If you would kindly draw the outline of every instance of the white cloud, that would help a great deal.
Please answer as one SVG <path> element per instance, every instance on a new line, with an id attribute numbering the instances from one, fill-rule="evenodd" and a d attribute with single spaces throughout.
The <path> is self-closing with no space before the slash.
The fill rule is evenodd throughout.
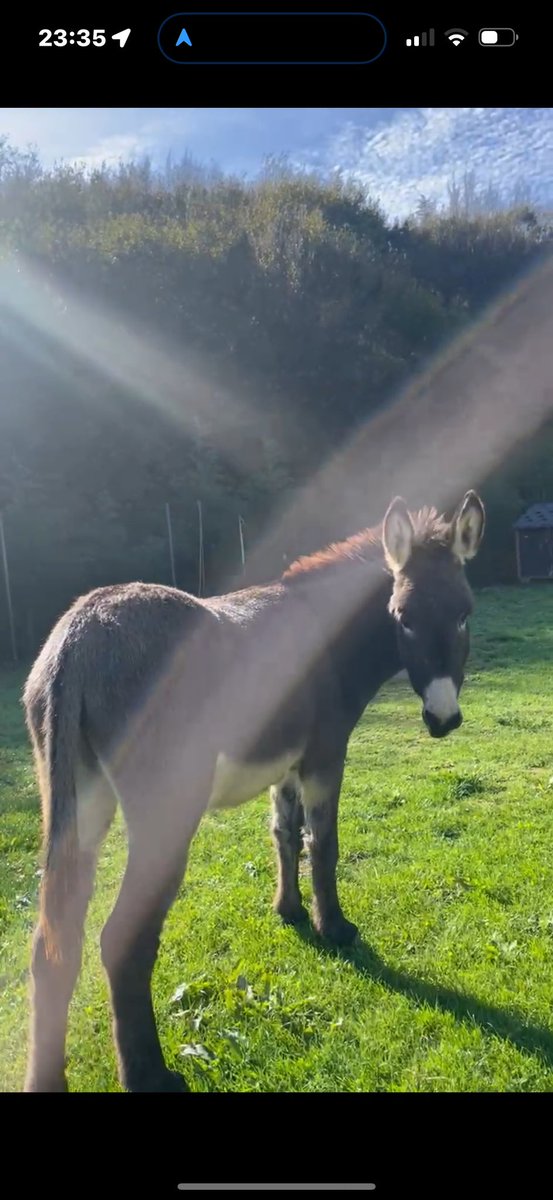
<path id="1" fill-rule="evenodd" d="M 328 140 L 323 155 L 317 154 L 317 162 L 328 168 L 337 168 L 366 187 L 391 215 L 402 218 L 414 210 L 421 193 L 440 201 L 445 197 L 447 185 L 454 175 L 459 179 L 467 169 L 474 170 L 480 186 L 492 184 L 504 194 L 523 181 L 535 199 L 544 204 L 553 205 L 553 111 L 545 109 L 426 108 L 396 111 L 385 126 L 375 130 L 360 121 L 346 123 L 340 132 Z M 304 161 L 315 161 L 308 153 Z"/>

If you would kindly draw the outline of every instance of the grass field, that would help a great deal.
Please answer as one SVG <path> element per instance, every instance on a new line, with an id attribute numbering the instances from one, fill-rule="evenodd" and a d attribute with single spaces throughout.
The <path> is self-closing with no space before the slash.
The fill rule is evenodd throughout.
<path id="1" fill-rule="evenodd" d="M 235 811 L 207 816 L 193 844 L 187 880 L 168 919 L 154 979 L 155 1003 L 168 1064 L 182 1070 L 192 1090 L 204 1091 L 553 1091 L 553 587 L 489 589 L 477 595 L 470 668 L 463 696 L 464 726 L 445 741 L 432 741 L 422 728 L 419 702 L 405 682 L 392 682 L 368 709 L 351 742 L 342 800 L 339 884 L 345 912 L 360 928 L 361 939 L 351 952 L 329 952 L 310 934 L 283 927 L 270 910 L 275 877 L 266 797 Z M 27 1037 L 27 964 L 38 882 L 39 817 L 36 791 L 19 702 L 22 674 L 4 672 L 0 684 L 0 1091 L 21 1089 Z M 98 934 L 116 893 L 125 856 L 121 824 L 117 823 L 104 850 L 88 924 L 82 974 L 71 1011 L 68 1048 L 70 1090 L 118 1091 L 106 988 L 99 961 Z M 308 863 L 303 864 L 303 887 L 309 895 Z"/>

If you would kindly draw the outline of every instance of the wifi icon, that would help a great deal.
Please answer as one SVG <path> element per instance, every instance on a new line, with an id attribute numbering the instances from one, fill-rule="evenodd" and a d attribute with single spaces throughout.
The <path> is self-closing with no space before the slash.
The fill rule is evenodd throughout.
<path id="1" fill-rule="evenodd" d="M 468 31 L 460 29 L 451 29 L 445 33 L 446 38 L 453 44 L 456 46 L 462 43 L 468 35 Z"/>

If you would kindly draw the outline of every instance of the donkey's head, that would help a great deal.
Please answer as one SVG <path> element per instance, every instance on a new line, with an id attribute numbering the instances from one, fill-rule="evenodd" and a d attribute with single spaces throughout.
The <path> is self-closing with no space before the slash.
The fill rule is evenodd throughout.
<path id="1" fill-rule="evenodd" d="M 464 563 L 477 553 L 484 532 L 485 517 L 483 503 L 474 491 L 468 491 L 450 523 L 446 521 L 433 510 L 424 510 L 412 518 L 404 501 L 396 497 L 387 511 L 383 526 L 383 544 L 387 563 L 393 574 L 393 590 L 388 608 L 396 623 L 400 658 L 415 691 L 423 700 L 423 719 L 432 737 L 442 737 L 460 725 L 462 720 L 458 699 L 464 676 L 464 669 L 469 650 L 468 618 L 472 610 L 472 596 L 464 571 Z"/>

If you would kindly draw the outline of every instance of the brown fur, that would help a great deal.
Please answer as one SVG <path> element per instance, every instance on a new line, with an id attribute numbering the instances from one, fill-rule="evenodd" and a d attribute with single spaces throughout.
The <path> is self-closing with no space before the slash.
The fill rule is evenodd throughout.
<path id="1" fill-rule="evenodd" d="M 290 564 L 283 576 L 284 579 L 291 579 L 315 571 L 336 567 L 349 560 L 370 561 L 382 555 L 382 524 L 372 528 L 367 528 L 340 542 L 330 544 L 324 549 L 310 555 L 302 556 Z M 450 526 L 443 515 L 439 514 L 435 508 L 425 507 L 411 514 L 415 530 L 416 544 L 422 546 L 436 544 L 448 547 L 450 538 Z"/>

